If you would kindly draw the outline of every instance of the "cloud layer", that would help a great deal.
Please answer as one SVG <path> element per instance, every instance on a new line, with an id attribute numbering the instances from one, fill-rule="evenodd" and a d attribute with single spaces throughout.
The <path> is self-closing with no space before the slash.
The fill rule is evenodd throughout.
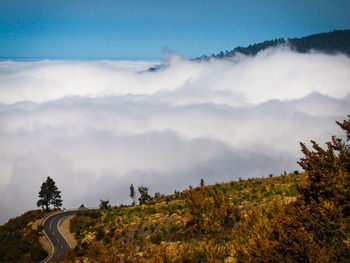
<path id="1" fill-rule="evenodd" d="M 328 140 L 331 135 L 340 133 L 333 121 L 343 119 L 350 111 L 350 59 L 342 55 L 332 56 L 318 53 L 298 54 L 286 49 L 269 49 L 253 57 L 237 56 L 229 61 L 190 62 L 175 55 L 166 56 L 165 63 L 169 66 L 156 72 L 145 72 L 155 62 L 137 61 L 49 61 L 24 62 L 0 61 L 0 224 L 9 218 L 35 207 L 40 186 L 47 176 L 53 177 L 62 192 L 65 207 L 76 207 L 83 203 L 88 206 L 97 206 L 100 198 L 108 199 L 114 204 L 129 203 L 128 188 L 130 184 L 148 186 L 152 192 L 168 193 L 198 184 L 201 178 L 210 183 L 264 175 L 297 169 L 296 162 L 301 155 L 298 142 L 313 139 L 320 141 Z"/>

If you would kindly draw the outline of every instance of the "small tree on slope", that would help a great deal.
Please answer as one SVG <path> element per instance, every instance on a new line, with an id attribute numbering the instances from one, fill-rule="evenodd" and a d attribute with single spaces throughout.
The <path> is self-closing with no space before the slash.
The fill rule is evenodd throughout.
<path id="1" fill-rule="evenodd" d="M 140 205 L 145 204 L 149 201 L 151 200 L 151 197 L 148 193 L 148 188 L 143 186 L 139 186 L 141 187 L 138 187 L 138 192 L 139 190 L 140 196 L 139 201 Z"/>
<path id="2" fill-rule="evenodd" d="M 136 203 L 135 189 L 133 185 L 134 184 L 131 184 L 130 189 L 130 196 L 132 199 L 133 200 L 132 205 L 135 205 Z"/>

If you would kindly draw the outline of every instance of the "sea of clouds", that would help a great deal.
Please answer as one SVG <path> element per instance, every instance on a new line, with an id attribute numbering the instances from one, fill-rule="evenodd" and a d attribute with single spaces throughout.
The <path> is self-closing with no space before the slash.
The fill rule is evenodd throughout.
<path id="1" fill-rule="evenodd" d="M 159 63 L 146 61 L 56 61 L 52 60 L 32 61 L 0 61 L 0 224 L 12 217 L 35 208 L 41 184 L 48 176 L 53 177 L 62 193 L 65 208 L 77 207 L 83 203 L 87 206 L 98 206 L 100 198 L 109 200 L 114 205 L 130 203 L 129 184 L 148 186 L 152 194 L 156 192 L 167 193 L 198 185 L 201 178 L 208 184 L 242 178 L 266 176 L 271 173 L 278 174 L 299 169 L 296 163 L 301 156 L 299 141 L 307 142 L 312 139 L 322 142 L 329 140 L 331 135 L 343 136 L 334 121 L 344 119 L 350 112 L 350 58 L 343 55 L 328 55 L 320 53 L 299 54 L 285 48 L 265 50 L 254 57 L 238 55 L 229 60 L 211 60 L 207 62 L 188 61 L 176 55 L 166 55 L 162 62 L 165 66 L 152 73 L 146 69 Z"/>

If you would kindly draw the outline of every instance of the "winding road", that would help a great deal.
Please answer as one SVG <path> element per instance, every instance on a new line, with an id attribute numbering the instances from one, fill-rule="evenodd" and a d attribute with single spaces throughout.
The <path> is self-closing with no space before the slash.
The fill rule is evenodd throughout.
<path id="1" fill-rule="evenodd" d="M 71 247 L 71 246 L 62 234 L 58 227 L 61 222 L 64 218 L 68 217 L 76 213 L 76 211 L 68 211 L 66 212 L 62 212 L 50 215 L 43 222 L 43 229 L 50 242 L 52 245 L 53 249 L 52 253 L 45 261 L 45 262 L 52 261 L 62 256 L 67 253 L 67 252 Z"/>

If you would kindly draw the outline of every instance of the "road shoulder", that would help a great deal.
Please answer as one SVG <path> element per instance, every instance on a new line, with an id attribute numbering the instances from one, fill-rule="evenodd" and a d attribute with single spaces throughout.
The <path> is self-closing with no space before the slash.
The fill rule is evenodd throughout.
<path id="1" fill-rule="evenodd" d="M 74 215 L 67 217 L 62 219 L 59 226 L 58 226 L 60 231 L 71 246 L 73 248 L 75 248 L 77 245 L 77 241 L 74 236 L 70 231 L 70 221 L 73 217 Z"/>

